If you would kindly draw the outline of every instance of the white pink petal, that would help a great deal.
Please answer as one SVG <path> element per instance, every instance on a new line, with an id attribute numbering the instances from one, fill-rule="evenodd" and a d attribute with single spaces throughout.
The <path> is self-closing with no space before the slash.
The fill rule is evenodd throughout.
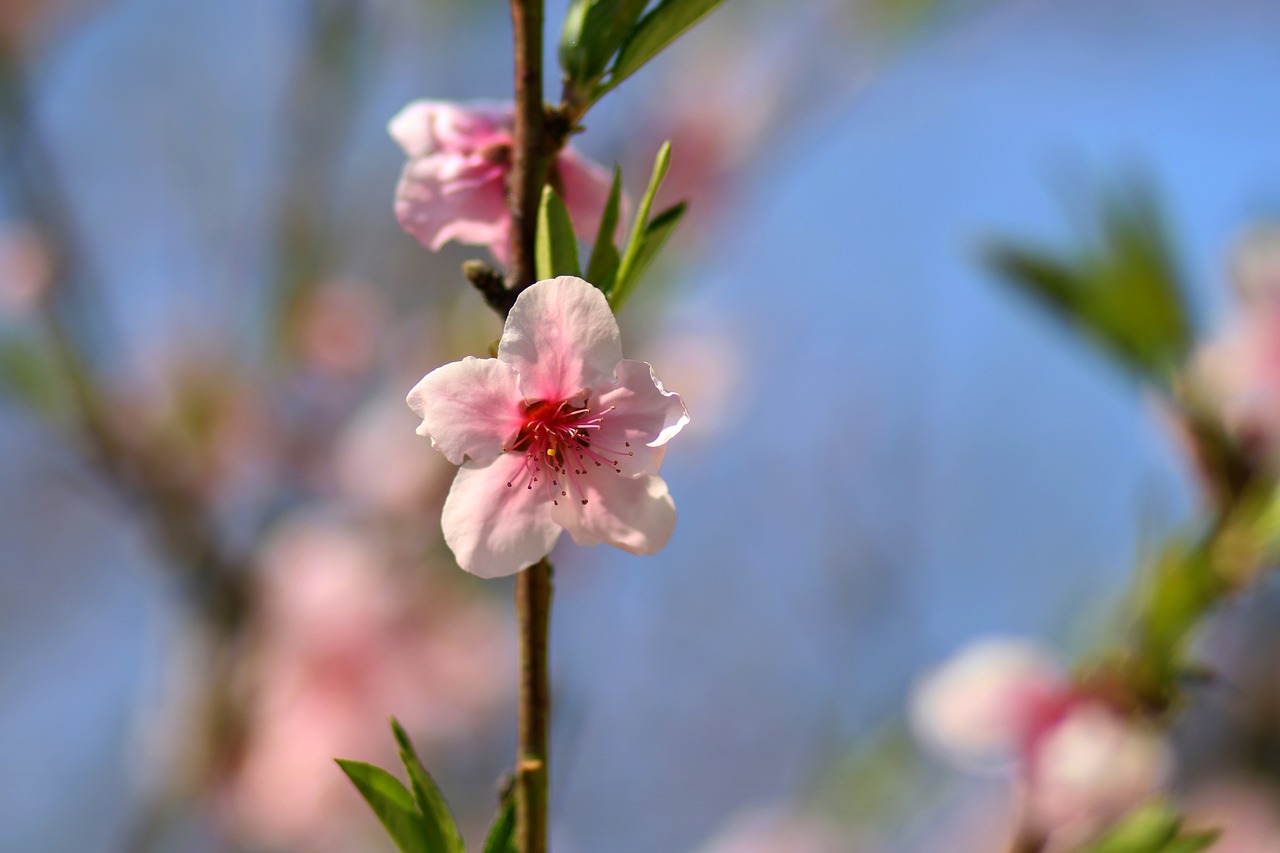
<path id="1" fill-rule="evenodd" d="M 655 553 L 667 544 L 674 529 L 676 511 L 665 481 L 656 476 L 629 477 L 607 474 L 584 482 L 585 501 L 562 501 L 552 507 L 551 516 L 580 545 L 594 545 L 603 542 L 635 555 L 647 555 Z"/>
<path id="2" fill-rule="evenodd" d="M 467 357 L 460 361 L 444 365 L 426 376 L 411 390 L 407 398 L 408 405 L 423 420 L 416 432 L 431 438 L 433 446 L 455 464 L 461 464 L 465 458 L 489 459 L 501 453 L 507 440 L 517 432 L 523 422 L 523 411 L 517 387 L 517 375 L 508 365 L 498 360 Z"/>
<path id="3" fill-rule="evenodd" d="M 544 491 L 519 479 L 525 463 L 519 454 L 503 454 L 486 462 L 466 462 L 459 471 L 446 499 L 441 520 L 444 538 L 462 568 L 481 577 L 497 577 L 511 574 L 528 567 L 550 552 L 561 532 L 561 527 L 551 518 L 551 503 Z"/>
<path id="4" fill-rule="evenodd" d="M 562 276 L 530 287 L 520 294 L 508 317 L 498 349 L 498 358 L 512 366 L 519 375 L 521 391 L 526 401 L 584 399 L 591 390 L 607 387 L 615 381 L 615 371 L 622 357 L 618 325 L 602 293 L 578 277 Z"/>

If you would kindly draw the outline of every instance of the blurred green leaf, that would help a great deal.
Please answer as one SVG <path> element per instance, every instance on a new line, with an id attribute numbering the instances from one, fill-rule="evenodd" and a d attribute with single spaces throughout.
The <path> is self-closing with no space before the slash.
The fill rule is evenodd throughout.
<path id="1" fill-rule="evenodd" d="M 602 76 L 610 60 L 630 33 L 650 0 L 575 0 L 566 15 L 559 46 L 559 59 L 567 79 L 580 86 L 590 86 Z"/>
<path id="2" fill-rule="evenodd" d="M 1228 584 L 1215 566 L 1211 542 L 1196 543 L 1174 542 L 1161 554 L 1145 587 L 1144 598 L 1138 605 L 1137 646 L 1140 684 L 1134 685 L 1149 699 L 1159 705 L 1166 705 L 1176 694 L 1182 670 L 1181 661 L 1189 633 L 1208 608 L 1227 590 Z"/>
<path id="3" fill-rule="evenodd" d="M 519 853 L 515 838 L 516 816 L 516 808 L 514 798 L 508 795 L 503 801 L 498 814 L 488 834 L 483 853 Z"/>
<path id="4" fill-rule="evenodd" d="M 68 404 L 66 380 L 45 349 L 33 343 L 13 338 L 0 339 L 0 389 L 36 412 L 52 418 L 57 418 L 65 414 Z"/>
<path id="5" fill-rule="evenodd" d="M 550 186 L 544 186 L 538 215 L 535 254 L 535 266 L 538 279 L 543 280 L 562 275 L 581 276 L 577 252 L 577 243 L 571 220 L 565 205 Z"/>
<path id="6" fill-rule="evenodd" d="M 1017 245 L 998 245 L 990 254 L 991 265 L 1005 278 L 1086 332 L 1123 364 L 1157 385 L 1166 386 L 1173 370 L 1185 359 L 1192 342 L 1192 331 L 1180 278 L 1157 206 L 1149 193 L 1131 190 L 1126 192 L 1112 191 L 1103 201 L 1095 241 L 1071 257 L 1064 257 Z"/>
<path id="7" fill-rule="evenodd" d="M 621 169 L 615 166 L 611 188 L 595 240 L 587 270 L 586 279 L 608 295 L 614 285 L 620 260 L 619 252 L 614 243 L 614 236 L 617 228 L 621 204 Z"/>
<path id="8" fill-rule="evenodd" d="M 1159 853 L 1199 853 L 1212 848 L 1221 835 L 1221 830 L 1210 830 L 1178 838 L 1166 845 Z"/>
<path id="9" fill-rule="evenodd" d="M 660 0 L 633 28 L 619 49 L 617 57 L 610 69 L 607 82 L 598 90 L 596 98 L 612 89 L 644 65 L 665 47 L 715 8 L 722 0 Z"/>
<path id="10" fill-rule="evenodd" d="M 450 849 L 441 845 L 438 834 L 433 832 L 425 817 L 415 809 L 413 797 L 400 781 L 386 771 L 373 765 L 360 762 L 337 759 L 338 764 L 362 795 L 402 853 L 444 853 Z"/>
<path id="11" fill-rule="evenodd" d="M 1080 853 L 1164 853 L 1168 844 L 1176 839 L 1181 823 L 1181 818 L 1164 803 L 1153 803 L 1132 813 L 1098 839 L 1085 847 Z"/>
<path id="12" fill-rule="evenodd" d="M 628 244 L 619 264 L 615 282 L 608 295 L 611 307 L 616 312 L 626 300 L 638 282 L 640 274 L 644 271 L 681 217 L 684 209 L 683 203 L 677 204 L 650 221 L 649 215 L 654 199 L 669 168 L 671 147 L 669 142 L 665 142 L 657 154 L 649 184 L 636 212 Z"/>
<path id="13" fill-rule="evenodd" d="M 1078 850 L 1077 853 L 1198 853 L 1210 849 L 1221 833 L 1217 830 L 1201 831 L 1189 834 L 1182 834 L 1183 818 L 1165 802 L 1154 802 L 1133 812 L 1101 836 Z"/>

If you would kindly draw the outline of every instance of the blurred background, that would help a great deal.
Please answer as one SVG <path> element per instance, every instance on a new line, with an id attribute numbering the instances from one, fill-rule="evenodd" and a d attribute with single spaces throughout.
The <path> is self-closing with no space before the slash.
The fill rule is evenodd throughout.
<path id="1" fill-rule="evenodd" d="M 1118 637 L 1135 571 L 1204 507 L 1194 468 L 1144 386 L 1003 281 L 986 259 L 1005 240 L 1071 249 L 1111 184 L 1133 180 L 1152 190 L 1185 286 L 1196 341 L 1231 325 L 1242 236 L 1280 216 L 1280 7 L 1262 0 L 809 0 L 729 2 L 592 112 L 577 147 L 604 163 L 618 162 L 634 198 L 662 139 L 674 143 L 666 201 L 691 201 L 681 232 L 621 318 L 627 356 L 648 360 L 693 414 L 663 468 L 681 513 L 673 543 L 652 559 L 561 544 L 553 625 L 553 846 L 559 853 L 996 851 L 1013 811 L 1009 779 L 955 773 L 913 745 L 903 711 L 916 676 L 973 638 L 996 633 L 1037 637 L 1069 659 Z M 439 535 L 439 509 L 454 472 L 419 436 L 403 395 L 428 370 L 486 347 L 501 328 L 458 272 L 472 247 L 430 253 L 397 227 L 390 201 L 404 157 L 384 132 L 387 119 L 412 98 L 508 98 L 512 65 L 506 3 L 438 0 L 0 0 L 0 144 L 0 709 L 0 849 L 38 853 L 177 850 L 306 853 L 385 850 L 388 842 L 331 758 L 394 763 L 388 717 L 402 720 L 473 842 L 480 838 L 514 748 L 516 646 L 509 581 L 478 581 L 457 569 Z M 1218 613 L 1203 645 L 1232 675 L 1232 689 L 1199 693 L 1179 737 L 1186 801 L 1250 829 L 1238 851 L 1280 850 L 1276 588 L 1265 579 Z M 551 45 L 566 3 L 549 3 Z"/>

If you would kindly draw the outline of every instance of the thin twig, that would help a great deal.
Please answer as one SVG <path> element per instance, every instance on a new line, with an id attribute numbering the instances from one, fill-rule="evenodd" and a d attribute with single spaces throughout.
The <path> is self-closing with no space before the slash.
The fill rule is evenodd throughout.
<path id="1" fill-rule="evenodd" d="M 545 558 L 516 577 L 515 600 L 521 643 L 521 671 L 519 697 L 518 749 L 516 767 L 517 843 L 520 853 L 546 853 L 548 808 L 550 695 L 548 672 L 548 640 L 552 586 L 550 564 Z M 542 88 L 542 52 L 543 0 L 511 0 L 515 65 L 515 109 L 513 155 L 509 203 L 512 216 L 512 260 L 510 292 L 517 294 L 535 281 L 535 245 L 537 209 L 553 156 L 563 141 L 548 136 Z"/>

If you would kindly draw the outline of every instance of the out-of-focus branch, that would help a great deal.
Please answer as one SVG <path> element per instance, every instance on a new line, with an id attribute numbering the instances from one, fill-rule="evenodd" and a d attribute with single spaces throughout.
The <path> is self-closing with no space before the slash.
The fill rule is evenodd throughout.
<path id="1" fill-rule="evenodd" d="M 66 387 L 73 444 L 103 483 L 136 511 L 165 564 L 181 582 L 187 599 L 212 644 L 195 717 L 186 721 L 188 757 L 181 777 L 166 785 L 159 800 L 148 805 L 134 823 L 125 842 L 130 853 L 148 849 L 192 793 L 205 790 L 221 776 L 238 751 L 243 725 L 231 692 L 237 639 L 250 609 L 249 572 L 243 558 L 224 545 L 197 483 L 185 478 L 160 447 L 135 440 L 122 413 L 115 412 L 97 382 L 85 338 L 109 346 L 109 329 L 89 299 L 101 295 L 87 289 L 92 277 L 79 243 L 68 201 L 30 111 L 22 71 L 11 52 L 0 58 L 0 125 L 4 152 L 23 213 L 38 229 L 53 255 L 52 277 L 38 312 L 52 362 Z"/>

